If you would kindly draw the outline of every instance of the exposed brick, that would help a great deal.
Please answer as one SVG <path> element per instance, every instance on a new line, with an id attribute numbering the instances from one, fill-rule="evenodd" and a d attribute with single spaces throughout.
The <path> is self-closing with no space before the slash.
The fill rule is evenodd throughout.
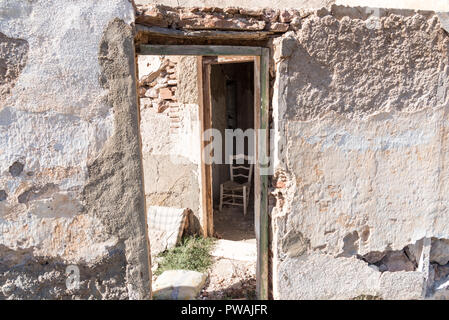
<path id="1" fill-rule="evenodd" d="M 241 30 L 256 31 L 260 31 L 264 29 L 266 24 L 265 21 L 259 21 L 255 19 L 236 18 L 228 19 L 221 19 L 215 16 L 212 18 L 207 17 L 199 19 L 191 20 L 181 20 L 178 25 L 187 29 L 200 30 L 216 29 L 219 30 Z"/>
<path id="2" fill-rule="evenodd" d="M 168 108 L 168 104 L 164 103 L 160 103 L 162 104 L 159 104 L 157 109 L 157 113 L 162 113 Z"/>
<path id="3" fill-rule="evenodd" d="M 276 183 L 276 188 L 277 188 L 281 189 L 286 187 L 286 185 L 284 181 L 278 180 Z"/>
<path id="4" fill-rule="evenodd" d="M 166 100 L 168 100 L 172 99 L 173 95 L 172 91 L 168 88 L 161 88 L 159 91 L 159 98 Z"/>
<path id="5" fill-rule="evenodd" d="M 285 23 L 280 23 L 276 22 L 269 25 L 269 30 L 275 32 L 286 32 L 289 28 L 289 24 Z"/>
<path id="6" fill-rule="evenodd" d="M 136 16 L 136 23 L 144 24 L 145 25 L 163 27 L 168 27 L 169 23 L 168 19 L 167 19 L 165 14 L 157 7 L 148 7 L 143 13 L 143 15 L 140 15 Z"/>
<path id="7" fill-rule="evenodd" d="M 264 14 L 263 9 L 247 9 L 241 8 L 239 11 L 241 15 L 251 16 L 261 18 L 263 15 Z"/>
<path id="8" fill-rule="evenodd" d="M 179 19 L 181 22 L 180 24 L 182 25 L 182 21 L 186 21 L 190 20 L 193 21 L 198 20 L 203 18 L 203 16 L 199 14 L 191 12 L 186 12 L 188 13 L 182 13 L 179 15 Z"/>

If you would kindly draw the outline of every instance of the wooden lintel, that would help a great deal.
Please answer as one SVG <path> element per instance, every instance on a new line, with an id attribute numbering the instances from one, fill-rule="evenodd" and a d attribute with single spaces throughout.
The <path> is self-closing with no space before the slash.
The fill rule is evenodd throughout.
<path id="1" fill-rule="evenodd" d="M 170 38 L 185 39 L 201 39 L 218 40 L 222 39 L 224 40 L 228 39 L 239 40 L 267 40 L 269 36 L 274 35 L 274 32 L 268 31 L 236 31 L 214 30 L 180 30 L 167 28 L 157 27 L 149 27 L 144 25 L 136 24 L 136 29 L 137 33 L 141 32 L 150 36 L 166 37 Z"/>
<path id="2" fill-rule="evenodd" d="M 260 56 L 262 53 L 262 47 L 228 46 L 213 46 L 191 45 L 147 45 L 141 44 L 137 49 L 137 54 L 150 55 L 185 55 L 208 56 L 230 55 L 243 56 Z"/>

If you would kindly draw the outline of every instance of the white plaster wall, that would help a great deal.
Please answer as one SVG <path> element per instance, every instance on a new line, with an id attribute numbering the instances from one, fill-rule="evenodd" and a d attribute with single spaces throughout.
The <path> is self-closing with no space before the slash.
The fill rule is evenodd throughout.
<path id="1" fill-rule="evenodd" d="M 448 38 L 435 17 L 396 17 L 400 22 L 394 26 L 390 22 L 391 17 L 380 18 L 384 27 L 373 34 L 360 19 L 309 16 L 299 32 L 287 34 L 275 42 L 276 80 L 273 101 L 273 113 L 275 133 L 275 161 L 276 175 L 284 178 L 273 193 L 278 195 L 277 204 L 272 213 L 273 244 L 273 292 L 276 299 L 346 299 L 364 295 L 372 295 L 387 299 L 412 299 L 424 297 L 428 270 L 380 272 L 357 257 L 368 253 L 399 250 L 424 238 L 449 238 L 446 158 L 447 154 L 447 114 L 449 106 L 447 80 L 447 52 Z M 345 252 L 348 237 L 356 232 L 358 237 L 352 242 L 354 253 Z M 425 33 L 415 30 L 410 21 L 419 21 L 419 27 L 427 27 Z M 403 61 L 420 61 L 420 67 L 407 66 Z M 389 46 L 381 46 L 373 44 L 389 38 Z M 420 43 L 418 50 L 406 50 L 413 43 Z M 359 38 L 350 40 L 345 37 L 356 34 Z M 442 50 L 431 50 L 437 42 Z"/>
<path id="2" fill-rule="evenodd" d="M 201 157 L 200 148 L 200 127 L 198 111 L 198 104 L 180 104 L 180 110 L 179 115 L 182 120 L 179 124 L 181 126 L 175 130 L 170 130 L 170 119 L 168 110 L 158 114 L 154 108 L 146 108 L 141 110 L 141 117 L 142 151 L 145 154 L 164 156 L 173 156 L 171 159 L 174 163 L 183 164 L 193 163 L 199 166 Z"/>
<path id="3" fill-rule="evenodd" d="M 72 262 L 81 261 L 90 262 L 105 254 L 107 247 L 114 245 L 117 239 L 109 238 L 104 234 L 102 224 L 96 218 L 82 214 L 82 190 L 87 178 L 87 163 L 93 160 L 114 132 L 114 116 L 110 107 L 102 100 L 108 91 L 99 85 L 100 69 L 98 59 L 99 43 L 108 22 L 117 17 L 129 24 L 134 21 L 134 11 L 130 2 L 121 0 L 105 1 L 22 1 L 0 0 L 0 31 L 8 37 L 26 40 L 29 45 L 27 62 L 19 76 L 11 93 L 0 105 L 0 188 L 6 191 L 8 198 L 0 203 L 0 244 L 13 249 L 31 247 L 36 255 L 57 256 Z M 41 187 L 50 184 L 57 185 L 56 189 L 26 203 L 19 203 L 17 197 L 28 188 L 35 186 Z M 10 175 L 9 168 L 17 160 L 25 165 L 22 173 L 17 178 Z"/>
<path id="4" fill-rule="evenodd" d="M 163 206 L 179 208 L 189 208 L 201 221 L 201 193 L 199 187 L 201 183 L 200 165 L 201 153 L 201 144 L 199 114 L 199 107 L 197 103 L 185 103 L 189 102 L 197 102 L 198 96 L 188 98 L 183 98 L 196 84 L 196 67 L 191 70 L 185 64 L 192 64 L 191 59 L 186 62 L 179 56 L 168 56 L 170 60 L 176 63 L 177 84 L 178 110 L 176 114 L 178 122 L 174 123 L 170 107 L 161 113 L 154 107 L 145 106 L 144 99 L 141 103 L 141 121 L 140 126 L 142 141 L 143 164 L 145 177 L 145 192 L 147 199 L 147 206 Z M 153 72 L 159 68 L 161 64 L 162 56 L 150 56 L 138 55 L 138 61 L 140 78 Z M 180 127 L 176 128 L 169 128 L 174 124 Z"/>

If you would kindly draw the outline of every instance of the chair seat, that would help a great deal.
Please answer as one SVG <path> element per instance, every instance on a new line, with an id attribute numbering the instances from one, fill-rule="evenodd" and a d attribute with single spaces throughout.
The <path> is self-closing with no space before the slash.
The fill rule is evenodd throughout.
<path id="1" fill-rule="evenodd" d="M 230 173 L 230 180 L 220 184 L 220 199 L 219 210 L 222 211 L 223 205 L 243 206 L 243 214 L 246 216 L 251 188 L 251 180 L 253 169 L 252 158 L 243 154 L 238 154 L 229 157 Z M 247 164 L 244 164 L 244 160 L 241 165 L 238 159 L 242 159 L 246 160 Z M 238 182 L 242 180 L 242 183 Z"/>
<path id="2" fill-rule="evenodd" d="M 242 190 L 244 186 L 249 187 L 250 183 L 249 182 L 245 183 L 242 184 L 234 181 L 229 180 L 231 181 L 225 181 L 227 182 L 223 183 L 223 188 L 226 190 Z"/>

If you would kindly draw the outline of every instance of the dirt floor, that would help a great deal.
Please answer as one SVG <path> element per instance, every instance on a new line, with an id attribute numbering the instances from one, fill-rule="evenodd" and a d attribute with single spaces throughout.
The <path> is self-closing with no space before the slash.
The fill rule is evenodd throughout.
<path id="1" fill-rule="evenodd" d="M 224 207 L 222 212 L 214 211 L 214 221 L 215 235 L 218 239 L 216 246 L 212 253 L 214 259 L 214 263 L 209 271 L 209 276 L 206 284 L 200 295 L 200 299 L 256 299 L 256 266 L 257 252 L 255 235 L 254 230 L 254 210 L 250 207 L 246 216 L 243 215 L 242 208 L 236 207 Z"/>
<path id="2" fill-rule="evenodd" d="M 200 294 L 200 299 L 206 300 L 241 299 L 256 299 L 256 293 L 255 262 L 248 262 L 222 258 L 216 258 L 215 262 L 211 268 L 207 282 L 204 288 Z"/>
<path id="3" fill-rule="evenodd" d="M 232 207 L 224 206 L 222 212 L 215 210 L 214 213 L 214 229 L 216 238 L 237 241 L 245 241 L 255 239 L 254 226 L 254 211 L 252 206 L 248 206 L 248 211 L 246 216 L 243 215 L 243 209 L 240 207 Z"/>
<path id="4" fill-rule="evenodd" d="M 198 299 L 205 300 L 240 299 L 256 299 L 256 271 L 257 249 L 254 228 L 254 210 L 250 207 L 245 218 L 241 207 L 225 207 L 222 212 L 214 211 L 214 218 L 215 236 L 217 239 L 214 243 L 214 247 L 210 253 L 213 259 L 213 263 L 208 272 L 208 277 L 206 283 L 200 293 Z M 153 265 L 153 285 L 157 278 L 155 272 L 161 259 L 160 257 L 154 257 L 152 261 Z"/>

